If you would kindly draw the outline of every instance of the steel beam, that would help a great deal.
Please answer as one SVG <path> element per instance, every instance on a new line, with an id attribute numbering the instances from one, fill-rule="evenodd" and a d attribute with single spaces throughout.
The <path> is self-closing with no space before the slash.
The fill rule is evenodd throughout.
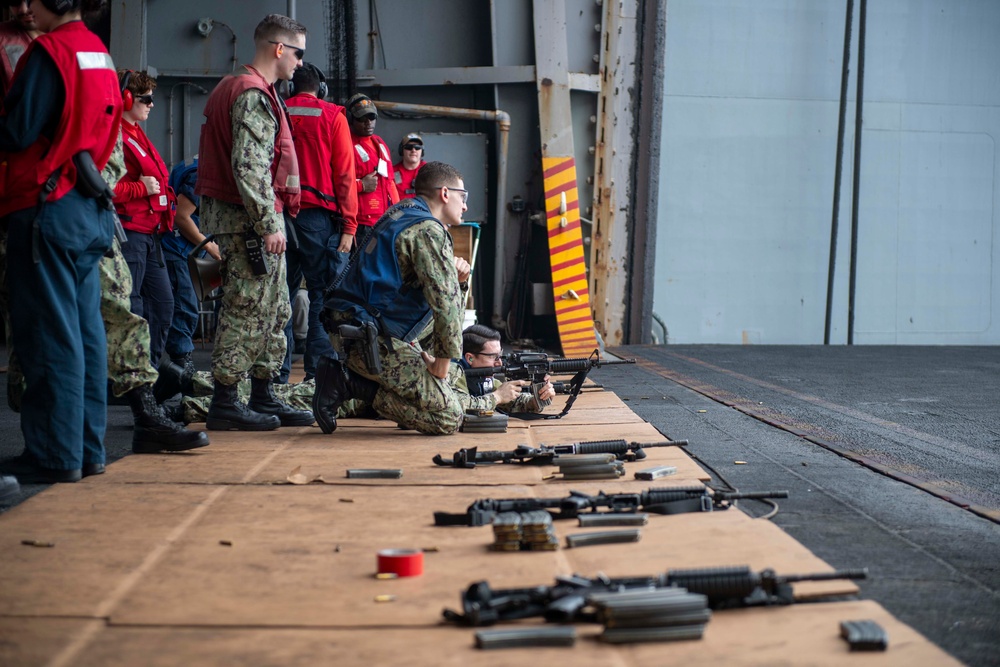
<path id="1" fill-rule="evenodd" d="M 590 281 L 596 324 L 607 345 L 622 345 L 625 340 L 629 278 L 629 245 L 628 220 L 634 192 L 633 174 L 634 166 L 637 101 L 634 96 L 637 67 L 638 23 L 636 15 L 640 0 L 621 0 L 617 2 L 605 2 L 602 20 L 602 47 L 599 64 L 602 89 L 599 95 L 595 163 L 594 206 L 590 263 L 591 268 Z"/>
<path id="2" fill-rule="evenodd" d="M 580 224 L 580 206 L 575 159 L 566 27 L 566 10 L 564 0 L 534 0 L 533 9 L 535 57 L 547 229 L 556 318 L 562 352 L 567 356 L 585 356 L 598 346 L 593 323 Z"/>

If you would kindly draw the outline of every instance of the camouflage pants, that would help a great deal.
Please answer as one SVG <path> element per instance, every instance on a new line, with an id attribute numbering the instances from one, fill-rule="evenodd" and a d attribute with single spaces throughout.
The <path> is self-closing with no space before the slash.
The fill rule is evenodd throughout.
<path id="1" fill-rule="evenodd" d="M 181 402 L 185 424 L 205 421 L 210 404 L 213 387 L 211 373 L 197 372 L 192 382 L 194 396 L 183 396 Z M 298 410 L 312 410 L 312 401 L 315 391 L 315 380 L 308 380 L 297 384 L 274 384 L 274 392 L 279 400 Z M 368 412 L 367 406 L 359 401 L 352 400 L 344 403 L 338 411 L 338 418 L 362 416 Z M 238 384 L 238 394 L 241 401 L 246 402 L 250 395 L 250 381 L 244 380 Z"/>
<path id="2" fill-rule="evenodd" d="M 450 366 L 447 379 L 443 380 L 432 376 L 420 355 L 421 349 L 418 343 L 409 344 L 392 338 L 393 350 L 389 351 L 381 344 L 382 375 L 376 376 L 369 373 L 358 350 L 353 348 L 347 358 L 346 364 L 350 369 L 367 378 L 378 382 L 381 388 L 377 393 L 372 406 L 381 417 L 397 422 L 400 426 L 431 435 L 445 435 L 454 433 L 460 426 L 469 398 L 464 372 L 456 363 Z M 338 336 L 331 339 L 336 349 L 340 349 Z"/>
<path id="3" fill-rule="evenodd" d="M 122 254 L 118 238 L 113 241 L 112 256 L 102 258 L 99 264 L 101 287 L 101 313 L 107 337 L 108 353 L 108 375 L 114 395 L 119 397 L 136 388 L 154 383 L 159 375 L 152 365 L 150 354 L 150 336 L 147 320 L 131 312 L 130 296 L 132 289 L 131 274 Z"/>
<path id="4" fill-rule="evenodd" d="M 265 254 L 269 269 L 267 274 L 259 276 L 252 274 L 243 241 L 243 236 L 238 234 L 219 234 L 215 239 L 223 256 L 221 309 L 212 358 L 213 377 L 225 385 L 236 384 L 249 374 L 262 380 L 277 377 L 285 356 L 286 346 L 284 327 L 291 315 L 284 257 Z"/>

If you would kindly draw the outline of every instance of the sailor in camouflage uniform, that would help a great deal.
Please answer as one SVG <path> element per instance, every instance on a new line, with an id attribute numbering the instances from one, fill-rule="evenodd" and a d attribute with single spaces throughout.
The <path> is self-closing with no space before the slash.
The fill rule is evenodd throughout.
<path id="1" fill-rule="evenodd" d="M 273 380 L 278 374 L 287 349 L 283 329 L 291 314 L 283 255 L 286 249 L 282 211 L 297 215 L 300 199 L 297 161 L 285 107 L 272 85 L 277 79 L 290 80 L 296 68 L 301 66 L 306 40 L 306 28 L 289 17 L 274 14 L 266 16 L 255 29 L 255 59 L 221 81 L 207 101 L 199 155 L 199 174 L 195 193 L 201 196 L 201 230 L 215 235 L 222 257 L 223 298 L 212 361 L 215 386 L 207 421 L 208 429 L 267 430 L 283 426 L 309 426 L 314 420 L 311 412 L 290 407 L 275 396 Z M 249 374 L 252 387 L 248 405 L 238 397 L 238 382 Z M 263 247 L 264 271 L 254 267 L 249 251 L 254 244 Z"/>
<path id="2" fill-rule="evenodd" d="M 209 445 L 208 435 L 200 431 L 189 431 L 170 419 L 154 398 L 153 388 L 158 379 L 158 374 L 151 364 L 149 327 L 146 320 L 132 312 L 130 297 L 132 286 L 131 274 L 121 251 L 119 241 L 115 237 L 110 251 L 99 262 L 101 290 L 100 308 L 107 338 L 108 358 L 108 376 L 113 394 L 117 397 L 126 396 L 133 413 L 134 427 L 132 448 L 134 453 L 155 453 L 163 451 L 183 451 Z M 112 153 L 102 175 L 112 189 L 126 171 L 120 133 Z"/>
<path id="3" fill-rule="evenodd" d="M 182 397 L 178 406 L 172 410 L 172 418 L 187 424 L 206 421 L 213 388 L 212 375 L 199 371 L 194 374 L 187 394 Z M 280 400 L 297 409 L 307 410 L 311 408 L 315 390 L 315 379 L 310 379 L 297 383 L 275 384 L 274 391 Z M 377 416 L 368 405 L 358 401 L 349 400 L 341 405 L 337 414 L 337 418 L 362 417 L 373 417 Z M 250 381 L 244 380 L 239 383 L 238 393 L 241 400 L 248 400 L 251 392 Z"/>
<path id="4" fill-rule="evenodd" d="M 494 387 L 494 377 L 476 378 L 467 378 L 470 395 L 468 410 L 492 411 L 497 410 L 508 414 L 527 413 L 539 413 L 552 402 L 555 391 L 547 375 L 544 381 L 533 392 L 523 392 L 522 389 L 530 385 L 529 381 L 519 380 L 504 381 L 499 387 Z M 463 357 L 458 363 L 463 369 L 496 367 L 500 376 L 502 347 L 500 341 L 501 337 L 499 332 L 484 325 L 476 324 L 467 328 L 463 333 Z"/>
<path id="5" fill-rule="evenodd" d="M 313 410 L 324 433 L 331 433 L 336 427 L 337 410 L 348 398 L 370 403 L 380 416 L 426 434 L 451 434 L 460 426 L 468 396 L 463 369 L 450 360 L 460 357 L 467 284 L 470 268 L 467 261 L 455 257 L 447 227 L 460 224 L 468 196 L 461 174 L 449 165 L 433 161 L 422 167 L 414 183 L 417 196 L 391 207 L 375 226 L 369 240 L 359 238 L 359 250 L 344 278 L 327 302 L 327 329 L 343 324 L 375 323 L 379 329 L 378 354 L 382 373 L 376 374 L 366 365 L 361 343 L 352 341 L 345 362 L 322 357 L 317 370 Z M 335 349 L 344 350 L 344 342 L 339 334 L 330 335 Z"/>

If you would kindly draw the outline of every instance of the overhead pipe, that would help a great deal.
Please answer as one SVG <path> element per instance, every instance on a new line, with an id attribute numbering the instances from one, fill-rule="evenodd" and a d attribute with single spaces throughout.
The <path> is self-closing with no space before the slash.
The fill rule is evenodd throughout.
<path id="1" fill-rule="evenodd" d="M 287 0 L 287 16 L 292 19 L 296 19 L 296 0 Z"/>
<path id="2" fill-rule="evenodd" d="M 859 20 L 858 69 L 857 84 L 856 105 L 853 184 L 852 193 L 852 216 L 848 318 L 847 345 L 853 345 L 854 331 L 857 264 L 857 254 L 859 199 L 863 118 L 863 104 L 867 0 L 860 0 Z"/>
<path id="3" fill-rule="evenodd" d="M 838 129 L 832 211 L 831 234 L 824 334 L 824 345 L 830 345 L 835 270 L 839 229 L 839 217 L 842 176 L 849 70 L 854 0 L 847 0 L 845 26 L 844 46 L 840 95 Z"/>
<path id="4" fill-rule="evenodd" d="M 502 222 L 505 218 L 506 204 L 507 158 L 511 123 L 509 114 L 501 110 L 484 110 L 417 104 L 375 101 L 376 108 L 387 112 L 418 116 L 431 116 L 496 122 L 499 132 L 499 144 L 497 162 L 496 219 L 494 278 L 492 323 L 494 327 L 502 327 L 504 319 L 502 314 L 504 287 L 504 264 L 506 249 L 505 231 Z"/>

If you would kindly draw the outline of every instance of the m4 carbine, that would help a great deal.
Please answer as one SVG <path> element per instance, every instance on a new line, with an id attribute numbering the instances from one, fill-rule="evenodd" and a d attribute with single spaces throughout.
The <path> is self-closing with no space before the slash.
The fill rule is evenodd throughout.
<path id="1" fill-rule="evenodd" d="M 466 368 L 465 373 L 467 378 L 486 378 L 499 374 L 504 376 L 507 381 L 520 380 L 529 380 L 533 387 L 545 382 L 545 376 L 564 375 L 574 375 L 569 384 L 569 398 L 563 410 L 558 415 L 546 415 L 535 413 L 517 413 L 516 416 L 525 419 L 557 419 L 567 414 L 580 392 L 587 376 L 592 369 L 612 365 L 635 364 L 636 359 L 601 360 L 599 352 L 596 348 L 588 358 L 550 359 L 545 353 L 510 353 L 501 357 L 502 365 L 482 368 Z"/>
<path id="2" fill-rule="evenodd" d="M 640 511 L 658 514 L 675 514 L 729 509 L 732 500 L 754 499 L 788 498 L 788 491 L 737 492 L 714 491 L 703 485 L 655 488 L 638 493 L 599 494 L 591 495 L 572 490 L 568 497 L 556 498 L 480 499 L 471 504 L 465 513 L 458 514 L 442 512 L 434 512 L 435 526 L 481 526 L 490 524 L 496 514 L 504 512 L 524 512 L 547 510 L 557 519 L 575 518 L 584 513 L 628 513 Z"/>
<path id="3" fill-rule="evenodd" d="M 462 612 L 444 609 L 444 619 L 465 626 L 486 626 L 499 622 L 534 617 L 543 617 L 550 622 L 596 622 L 588 602 L 589 596 L 596 594 L 680 587 L 691 593 L 706 595 L 711 610 L 756 606 L 787 605 L 795 603 L 791 584 L 796 582 L 867 578 L 867 568 L 798 575 L 778 575 L 770 568 L 757 573 L 745 566 L 674 570 L 659 575 L 618 578 L 609 578 L 603 575 L 592 578 L 575 575 L 557 578 L 553 586 L 492 590 L 486 581 L 474 583 L 462 594 Z"/>
<path id="4" fill-rule="evenodd" d="M 511 451 L 479 451 L 477 447 L 459 449 L 450 460 L 438 454 L 432 459 L 436 465 L 463 468 L 474 468 L 477 464 L 500 463 L 515 463 L 539 465 L 555 465 L 557 457 L 563 455 L 594 454 L 614 453 L 618 460 L 634 461 L 646 458 L 645 448 L 684 446 L 689 444 L 687 440 L 653 442 L 649 443 L 631 442 L 620 440 L 588 441 L 551 446 L 541 445 L 537 448 L 521 444 Z"/>

